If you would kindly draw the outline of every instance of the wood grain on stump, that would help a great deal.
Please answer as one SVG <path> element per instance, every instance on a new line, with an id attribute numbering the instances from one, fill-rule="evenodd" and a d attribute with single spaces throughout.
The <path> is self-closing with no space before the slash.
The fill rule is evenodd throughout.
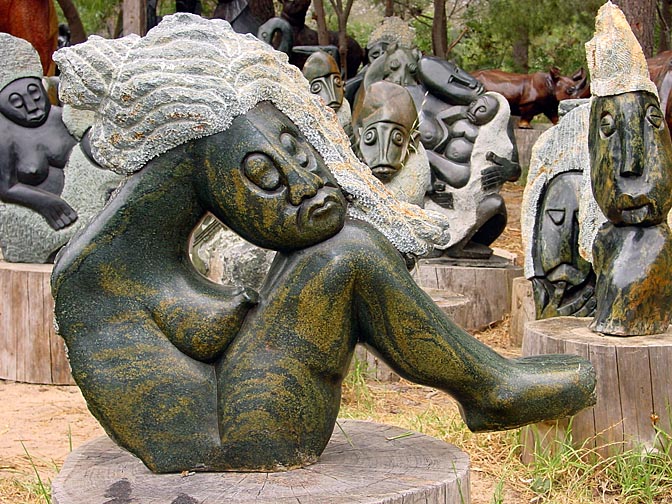
<path id="1" fill-rule="evenodd" d="M 54 304 L 50 289 L 51 264 L 31 264 L 0 262 L 0 379 L 31 383 L 48 384 L 73 384 L 63 340 L 56 334 L 53 319 Z"/>
<path id="2" fill-rule="evenodd" d="M 608 455 L 630 449 L 649 449 L 656 446 L 660 430 L 672 436 L 672 419 L 670 415 L 672 402 L 672 331 L 659 335 L 630 337 L 613 337 L 596 334 L 587 328 L 592 318 L 559 317 L 531 322 L 526 325 L 522 351 L 523 355 L 536 355 L 553 353 L 568 353 L 582 356 L 590 360 L 595 369 L 597 377 L 597 405 L 578 413 L 571 421 L 571 433 L 574 446 L 595 447 L 601 455 Z M 523 440 L 524 460 L 531 461 L 535 449 L 544 449 L 550 447 L 554 438 L 565 439 L 569 422 L 564 420 L 559 422 L 548 422 L 529 429 Z"/>
<path id="3" fill-rule="evenodd" d="M 344 419 L 335 429 L 329 444 L 318 462 L 305 468 L 279 473 L 191 473 L 187 476 L 176 474 L 153 475 L 137 458 L 118 447 L 106 437 L 101 437 L 82 446 L 69 455 L 61 471 L 52 484 L 52 503 L 57 504 L 94 504 L 132 502 L 147 504 L 243 503 L 362 504 L 469 504 L 469 457 L 454 446 L 430 437 L 391 426 Z"/>
<path id="4" fill-rule="evenodd" d="M 522 275 L 522 268 L 511 264 L 500 258 L 500 263 L 505 262 L 498 267 L 478 266 L 468 266 L 453 264 L 441 264 L 442 259 L 437 260 L 433 259 L 421 260 L 413 273 L 415 280 L 425 290 L 433 289 L 458 294 L 467 298 L 468 302 L 461 314 L 464 318 L 461 326 L 468 331 L 483 329 L 493 323 L 502 320 L 511 310 L 511 293 L 513 279 Z"/>
<path id="5" fill-rule="evenodd" d="M 529 322 L 535 320 L 536 314 L 532 287 L 532 283 L 526 278 L 522 276 L 513 279 L 512 286 L 512 293 L 511 312 L 509 328 L 509 335 L 511 343 L 519 348 L 522 344 L 525 326 Z"/>

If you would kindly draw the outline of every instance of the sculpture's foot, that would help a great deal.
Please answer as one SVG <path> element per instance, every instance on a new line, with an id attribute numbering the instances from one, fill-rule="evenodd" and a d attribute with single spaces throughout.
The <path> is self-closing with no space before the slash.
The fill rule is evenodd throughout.
<path id="1" fill-rule="evenodd" d="M 493 251 L 489 246 L 470 241 L 462 246 L 458 245 L 451 247 L 444 251 L 443 255 L 448 257 L 466 259 L 488 259 L 493 255 Z"/>
<path id="2" fill-rule="evenodd" d="M 569 355 L 540 355 L 511 360 L 512 369 L 492 390 L 483 394 L 473 406 L 462 406 L 462 415 L 470 430 L 475 432 L 511 429 L 539 421 L 557 419 L 573 415 L 585 408 L 594 405 L 596 400 L 595 391 L 596 380 L 594 370 L 590 362 L 577 356 Z"/>

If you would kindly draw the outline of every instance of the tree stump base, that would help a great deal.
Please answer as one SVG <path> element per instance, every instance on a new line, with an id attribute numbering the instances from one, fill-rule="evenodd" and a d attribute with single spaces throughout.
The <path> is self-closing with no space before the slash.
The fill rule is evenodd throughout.
<path id="1" fill-rule="evenodd" d="M 116 446 L 108 437 L 102 437 L 88 443 L 72 452 L 52 484 L 52 503 L 57 504 L 85 504 L 109 502 L 140 502 L 144 504 L 242 503 L 313 504 L 403 504 L 417 503 L 430 504 L 469 504 L 469 457 L 456 447 L 425 435 L 414 433 L 395 427 L 353 420 L 344 420 L 335 429 L 329 444 L 318 462 L 305 468 L 275 473 L 225 473 L 153 474 L 136 457 Z"/>
<path id="2" fill-rule="evenodd" d="M 661 430 L 672 436 L 672 332 L 649 336 L 623 337 L 604 336 L 590 331 L 587 327 L 593 318 L 559 317 L 531 322 L 526 325 L 522 351 L 523 356 L 557 353 L 575 354 L 587 358 L 593 365 L 597 374 L 596 405 L 577 414 L 569 421 L 545 422 L 525 429 L 523 436 L 523 461 L 533 462 L 535 451 L 553 449 L 554 439 L 566 441 L 570 425 L 573 445 L 594 448 L 600 455 L 607 456 L 631 449 L 649 450 L 657 447 Z"/>
<path id="3" fill-rule="evenodd" d="M 463 260 L 444 258 L 420 260 L 413 274 L 416 281 L 422 288 L 432 293 L 431 289 L 462 295 L 469 301 L 461 314 L 463 320 L 455 322 L 468 331 L 480 330 L 503 319 L 510 312 L 512 284 L 514 278 L 522 276 L 522 268 L 499 256 L 493 256 L 490 260 L 483 261 Z"/>
<path id="4" fill-rule="evenodd" d="M 37 384 L 52 384 L 65 385 L 74 384 L 70 371 L 63 340 L 56 334 L 53 318 L 54 304 L 50 288 L 50 277 L 53 266 L 49 264 L 29 264 L 4 262 L 0 261 L 0 379 Z"/>
<path id="5" fill-rule="evenodd" d="M 527 323 L 536 319 L 536 312 L 533 295 L 532 284 L 527 278 L 522 276 L 513 279 L 512 286 L 512 295 L 511 312 L 509 330 L 509 337 L 512 344 L 518 347 L 522 346 L 525 326 Z"/>

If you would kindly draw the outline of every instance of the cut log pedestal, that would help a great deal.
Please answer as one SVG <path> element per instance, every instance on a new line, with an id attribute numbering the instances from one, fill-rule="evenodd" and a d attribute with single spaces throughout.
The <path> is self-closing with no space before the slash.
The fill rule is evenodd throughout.
<path id="1" fill-rule="evenodd" d="M 571 425 L 572 444 L 577 447 L 583 446 L 593 449 L 603 457 L 633 449 L 646 451 L 658 447 L 661 434 L 668 439 L 672 432 L 672 331 L 652 336 L 623 337 L 603 336 L 587 329 L 592 318 L 559 317 L 531 322 L 526 325 L 522 352 L 524 356 L 557 353 L 575 354 L 587 358 L 593 365 L 597 374 L 596 405 L 577 414 L 570 420 L 541 423 L 523 430 L 523 461 L 533 462 L 535 450 L 554 450 L 554 439 L 567 441 L 568 430 Z"/>
<path id="2" fill-rule="evenodd" d="M 517 347 L 521 346 L 523 340 L 525 325 L 536 318 L 536 313 L 533 295 L 532 284 L 527 278 L 521 276 L 513 279 L 512 286 L 512 291 L 511 312 L 509 330 L 509 337 L 512 344 Z"/>
<path id="3" fill-rule="evenodd" d="M 135 457 L 104 437 L 90 442 L 72 452 L 52 484 L 52 503 L 57 504 L 81 504 L 121 502 L 136 502 L 146 504 L 189 503 L 264 504 L 357 504 L 470 504 L 469 457 L 454 446 L 428 436 L 385 425 L 351 420 L 341 420 L 319 461 L 305 468 L 275 473 L 211 473 L 153 474 Z"/>
<path id="4" fill-rule="evenodd" d="M 57 335 L 54 327 L 53 312 L 54 304 L 50 289 L 50 277 L 53 265 L 0 262 L 0 379 L 37 384 L 74 384 L 67 359 L 63 340 Z"/>

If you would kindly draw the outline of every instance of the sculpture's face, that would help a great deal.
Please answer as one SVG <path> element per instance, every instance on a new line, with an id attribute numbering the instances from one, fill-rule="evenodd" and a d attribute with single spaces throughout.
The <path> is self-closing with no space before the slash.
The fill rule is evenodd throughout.
<path id="1" fill-rule="evenodd" d="M 480 126 L 486 124 L 494 118 L 499 109 L 499 102 L 494 97 L 487 95 L 481 95 L 468 106 L 467 115 L 471 123 Z"/>
<path id="2" fill-rule="evenodd" d="M 0 113 L 18 125 L 26 127 L 37 127 L 45 123 L 50 110 L 50 103 L 40 79 L 35 77 L 27 77 L 15 80 L 4 87 L 0 92 Z"/>
<path id="3" fill-rule="evenodd" d="M 367 52 L 367 56 L 369 64 L 384 54 L 389 44 L 389 42 L 381 41 L 374 44 L 369 48 Z"/>
<path id="4" fill-rule="evenodd" d="M 412 50 L 400 48 L 388 51 L 385 55 L 384 67 L 383 70 L 384 80 L 397 84 L 404 87 L 414 85 L 418 83 L 418 54 Z"/>
<path id="5" fill-rule="evenodd" d="M 363 125 L 359 143 L 359 149 L 362 161 L 369 167 L 377 178 L 384 182 L 390 181 L 400 170 L 406 157 L 410 137 L 408 128 L 398 123 L 385 121 L 380 121 Z"/>
<path id="6" fill-rule="evenodd" d="M 590 119 L 589 148 L 591 159 L 591 178 L 594 197 L 602 211 L 613 224 L 620 225 L 654 225 L 662 222 L 672 206 L 672 142 L 657 98 L 648 92 L 632 92 L 614 96 L 593 98 Z"/>
<path id="7" fill-rule="evenodd" d="M 344 98 L 344 84 L 339 74 L 333 73 L 311 80 L 310 85 L 310 89 L 311 93 L 319 95 L 327 105 L 329 107 L 336 111 L 340 109 Z"/>
<path id="8" fill-rule="evenodd" d="M 205 161 L 205 165 L 209 194 L 203 197 L 211 202 L 211 211 L 226 224 L 248 241 L 265 248 L 287 251 L 304 248 L 327 239 L 340 231 L 344 223 L 347 203 L 335 180 L 318 152 L 311 146 L 291 120 L 268 102 L 262 102 L 242 116 L 237 117 L 225 132 L 209 137 Z"/>
<path id="9" fill-rule="evenodd" d="M 585 280 L 590 272 L 591 265 L 579 255 L 578 248 L 579 226 L 578 218 L 580 186 L 582 175 L 577 172 L 567 172 L 556 176 L 547 187 L 541 207 L 538 235 L 535 241 L 540 264 L 546 278 L 553 283 L 564 282 L 571 286 L 579 285 Z"/>

